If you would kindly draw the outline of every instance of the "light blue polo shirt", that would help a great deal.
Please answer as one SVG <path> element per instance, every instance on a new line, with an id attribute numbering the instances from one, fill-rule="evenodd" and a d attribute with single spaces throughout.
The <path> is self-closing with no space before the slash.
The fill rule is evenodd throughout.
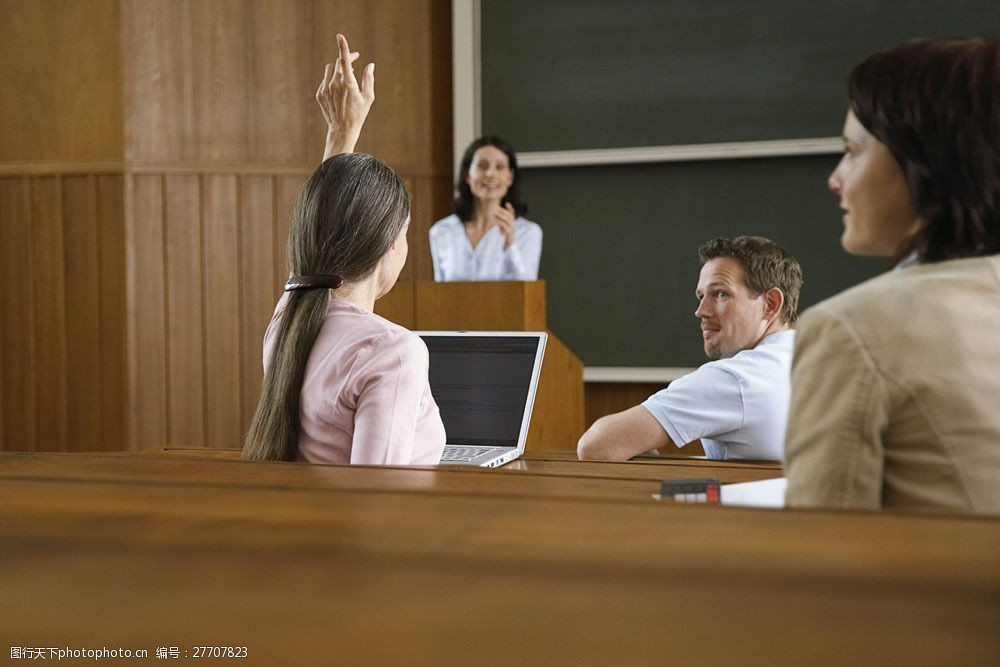
<path id="1" fill-rule="evenodd" d="M 794 330 L 775 332 L 764 338 L 755 348 L 742 351 L 730 358 L 706 363 L 693 372 L 674 381 L 666 388 L 649 397 L 642 405 L 656 418 L 672 441 L 680 447 L 700 438 L 709 459 L 732 459 L 782 460 L 790 397 L 790 377 L 794 340 Z"/>

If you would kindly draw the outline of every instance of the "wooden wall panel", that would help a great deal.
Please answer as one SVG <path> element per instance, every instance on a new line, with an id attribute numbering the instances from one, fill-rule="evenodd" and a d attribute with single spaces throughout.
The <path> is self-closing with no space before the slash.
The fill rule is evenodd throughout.
<path id="1" fill-rule="evenodd" d="M 323 133 L 316 122 L 312 97 L 323 71 L 312 67 L 311 45 L 313 7 L 311 2 L 219 0 L 210 3 L 193 0 L 123 2 L 122 15 L 125 62 L 126 158 L 138 161 L 260 162 L 299 165 L 321 158 Z"/>
<path id="2" fill-rule="evenodd" d="M 54 161 L 58 162 L 120 160 L 122 155 L 121 60 L 118 2 L 106 0 L 0 0 L 0 162 Z"/>
<path id="3" fill-rule="evenodd" d="M 68 450 L 84 450 L 100 441 L 101 393 L 92 389 L 100 385 L 100 355 L 93 353 L 101 348 L 100 304 L 100 268 L 95 181 L 92 175 L 70 175 L 62 178 L 65 244 L 65 268 L 67 279 L 65 289 L 65 342 L 66 354 L 65 377 L 68 398 L 67 402 L 66 425 L 70 436 L 66 444 Z"/>
<path id="4" fill-rule="evenodd" d="M 10 175 L 1 179 L 2 259 L 0 294 L 0 329 L 3 373 L 0 383 L 0 448 L 18 450 L 95 450 L 122 447 L 126 396 L 124 337 L 125 308 L 122 186 L 123 126 L 119 2 L 112 0 L 0 0 L 0 173 Z"/>
<path id="5" fill-rule="evenodd" d="M 88 449 L 119 450 L 126 448 L 126 409 L 127 399 L 126 368 L 126 311 L 124 212 L 124 194 L 122 177 L 118 174 L 102 174 L 94 177 L 97 218 L 99 262 L 100 344 L 98 348 L 100 360 L 100 394 L 101 398 L 100 439 L 97 444 L 91 443 Z"/>
<path id="6" fill-rule="evenodd" d="M 197 140 L 184 130 L 193 115 L 189 101 L 192 96 L 184 81 L 186 48 L 191 36 L 185 32 L 181 18 L 182 3 L 164 0 L 141 2 L 126 2 L 122 4 L 121 36 L 123 55 L 124 156 L 127 161 L 142 159 L 180 159 L 188 146 Z"/>
<path id="7" fill-rule="evenodd" d="M 0 451 L 3 450 L 5 438 L 5 403 L 4 398 L 5 390 L 4 385 L 6 366 L 4 359 L 4 329 L 2 325 L 2 319 L 0 319 Z M 13 179 L 0 179 L 0 249 L 4 246 L 5 235 L 4 230 L 5 225 L 4 220 L 7 215 L 7 208 L 8 204 L 4 201 L 6 192 L 6 182 Z M 10 318 L 12 314 L 4 312 L 5 298 L 2 287 L 6 280 L 7 276 L 4 269 L 5 260 L 4 253 L 0 250 L 0 314 Z"/>
<path id="8" fill-rule="evenodd" d="M 203 209 L 204 249 L 203 256 L 205 315 L 205 392 L 206 444 L 229 447 L 239 446 L 243 431 L 241 397 L 240 295 L 239 267 L 238 202 L 237 177 L 233 175 L 210 175 L 205 177 Z"/>
<path id="9" fill-rule="evenodd" d="M 130 181 L 132 205 L 127 230 L 130 234 L 127 246 L 128 306 L 129 408 L 130 443 L 134 449 L 169 443 L 167 417 L 170 413 L 167 389 L 166 297 L 164 248 L 163 177 L 159 175 L 134 175 Z"/>
<path id="10" fill-rule="evenodd" d="M 322 69 L 312 63 L 312 42 L 310 38 L 314 12 L 312 3 L 281 0 L 263 0 L 250 4 L 246 34 L 248 47 L 253 56 L 247 59 L 251 91 L 256 93 L 246 106 L 248 134 L 244 142 L 250 161 L 273 161 L 284 164 L 318 164 L 321 158 L 325 130 L 313 96 L 322 76 Z"/>
<path id="11" fill-rule="evenodd" d="M 240 269 L 243 377 L 243 408 L 242 423 L 248 425 L 255 408 L 263 378 L 261 355 L 263 336 L 278 296 L 274 273 L 275 256 L 273 180 L 268 176 L 248 176 L 241 179 L 240 206 Z"/>
<path id="12" fill-rule="evenodd" d="M 67 173 L 0 178 L 0 339 L 2 375 L 0 379 L 0 450 L 92 451 L 122 448 L 125 392 L 124 322 L 124 265 L 120 176 Z"/>
<path id="13" fill-rule="evenodd" d="M 411 253 L 402 276 L 409 280 L 433 280 L 434 276 L 429 241 L 429 230 L 435 221 L 449 213 L 452 201 L 450 176 L 442 175 L 430 177 L 414 177 L 406 179 L 412 195 L 411 223 L 408 238 Z"/>
<path id="14" fill-rule="evenodd" d="M 171 443 L 197 446 L 204 442 L 204 350 L 201 208 L 200 180 L 196 175 L 165 175 L 164 235 L 166 247 L 165 288 L 167 311 L 166 318 L 167 330 L 168 437 Z"/>
<path id="15" fill-rule="evenodd" d="M 35 306 L 32 336 L 36 344 L 34 361 L 36 438 L 40 447 L 49 450 L 66 451 L 66 427 L 67 401 L 65 377 L 66 361 L 65 273 L 63 257 L 65 251 L 62 218 L 62 180 L 56 175 L 31 178 L 31 268 L 35 275 L 33 294 Z"/>
<path id="16" fill-rule="evenodd" d="M 377 100 L 359 147 L 390 163 L 407 181 L 414 199 L 409 240 L 412 249 L 403 277 L 432 278 L 427 236 L 431 222 L 445 213 L 450 197 L 450 2 L 350 2 L 342 0 L 222 0 L 210 3 L 193 0 L 135 0 L 122 4 L 123 102 L 125 111 L 126 251 L 129 261 L 128 333 L 131 448 L 176 444 L 238 447 L 257 401 L 262 380 L 261 345 L 265 329 L 287 275 L 285 248 L 294 197 L 321 157 L 325 128 L 313 97 L 325 63 L 336 58 L 335 32 L 347 33 L 365 61 L 377 61 Z"/>
<path id="17" fill-rule="evenodd" d="M 308 177 L 307 172 L 297 176 L 276 176 L 275 193 L 275 244 L 274 253 L 275 275 L 275 286 L 280 291 L 287 280 L 288 274 L 287 242 L 290 229 L 293 210 L 299 189 Z"/>
<path id="18" fill-rule="evenodd" d="M 187 48 L 179 54 L 175 43 L 169 51 L 160 55 L 166 58 L 181 57 L 191 89 L 184 99 L 175 101 L 191 111 L 185 118 L 183 151 L 179 158 L 211 161 L 248 159 L 249 122 L 247 112 L 252 106 L 254 90 L 249 70 L 255 60 L 265 54 L 251 53 L 246 27 L 251 4 L 241 0 L 185 1 L 174 1 L 172 9 L 181 16 L 180 33 L 188 38 Z"/>
<path id="19" fill-rule="evenodd" d="M 31 269 L 30 206 L 30 180 L 26 177 L 13 178 L 0 178 L 0 316 L 0 348 L 2 352 L 2 402 L 0 408 L 3 414 L 0 446 L 6 450 L 36 450 L 35 423 L 35 382 L 33 370 L 35 355 L 35 339 L 33 335 L 34 301 L 32 297 L 35 276 Z"/>

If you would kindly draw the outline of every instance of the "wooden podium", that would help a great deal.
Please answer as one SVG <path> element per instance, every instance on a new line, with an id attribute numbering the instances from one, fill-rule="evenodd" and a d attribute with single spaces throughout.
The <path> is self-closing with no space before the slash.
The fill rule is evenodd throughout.
<path id="1" fill-rule="evenodd" d="M 376 302 L 375 313 L 412 330 L 547 331 L 544 281 L 522 282 L 517 281 L 440 283 L 429 281 L 410 282 L 399 281 L 390 293 Z M 582 363 L 550 330 L 526 446 L 528 450 L 574 449 L 584 430 L 584 396 Z"/>

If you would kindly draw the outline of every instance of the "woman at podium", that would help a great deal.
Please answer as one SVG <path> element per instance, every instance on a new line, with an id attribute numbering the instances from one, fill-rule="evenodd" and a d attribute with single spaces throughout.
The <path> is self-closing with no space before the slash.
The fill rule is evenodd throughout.
<path id="1" fill-rule="evenodd" d="M 542 244 L 542 230 L 538 224 L 524 217 L 528 209 L 520 195 L 521 177 L 513 147 L 499 136 L 484 136 L 472 142 L 464 153 L 461 163 L 453 214 L 435 223 L 429 233 L 435 280 L 440 282 L 461 281 L 537 280 Z"/>

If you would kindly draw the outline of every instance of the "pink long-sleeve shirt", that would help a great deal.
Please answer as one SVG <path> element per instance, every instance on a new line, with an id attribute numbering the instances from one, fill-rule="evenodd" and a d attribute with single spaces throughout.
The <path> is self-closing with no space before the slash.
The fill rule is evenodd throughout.
<path id="1" fill-rule="evenodd" d="M 315 463 L 409 465 L 433 465 L 438 463 L 445 443 L 445 431 L 428 380 L 428 351 L 423 341 L 412 332 L 381 317 L 345 301 L 333 298 L 326 318 L 307 361 L 300 399 L 299 459 Z M 288 299 L 285 294 L 278 303 L 264 338 L 264 364 L 266 373 L 278 327 Z"/>

